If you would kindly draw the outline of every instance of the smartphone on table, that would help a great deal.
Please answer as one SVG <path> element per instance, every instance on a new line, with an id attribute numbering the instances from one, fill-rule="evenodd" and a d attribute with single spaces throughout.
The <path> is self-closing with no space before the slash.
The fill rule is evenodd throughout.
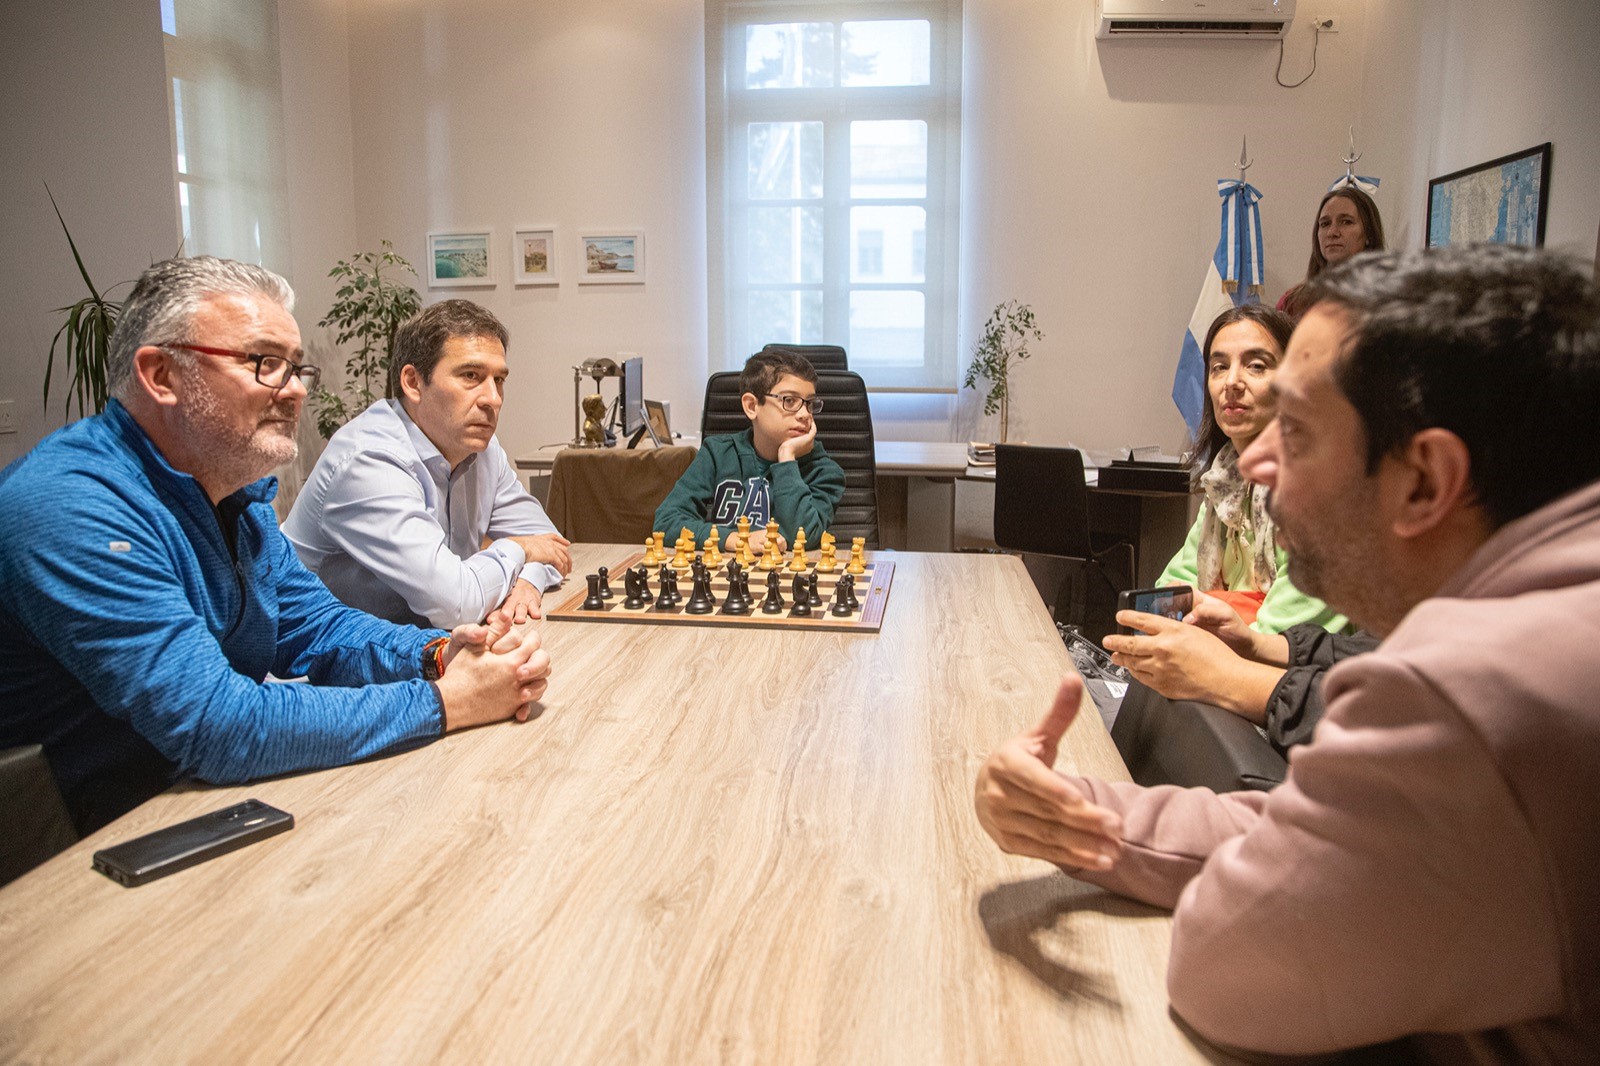
<path id="1" fill-rule="evenodd" d="M 294 824 L 293 816 L 253 798 L 238 804 L 155 831 L 94 853 L 92 863 L 94 869 L 128 888 L 141 885 L 291 829 Z"/>
<path id="2" fill-rule="evenodd" d="M 1117 611 L 1130 610 L 1181 620 L 1193 609 L 1193 591 L 1190 585 L 1175 585 L 1163 587 L 1123 591 L 1119 593 Z M 1125 626 L 1119 626 L 1119 633 L 1130 634 L 1138 632 Z"/>

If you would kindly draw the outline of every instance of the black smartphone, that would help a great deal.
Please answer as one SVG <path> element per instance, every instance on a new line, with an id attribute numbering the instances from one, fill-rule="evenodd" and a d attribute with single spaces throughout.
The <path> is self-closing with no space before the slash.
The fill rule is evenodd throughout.
<path id="1" fill-rule="evenodd" d="M 1193 589 L 1186 584 L 1166 587 L 1124 591 L 1119 593 L 1117 610 L 1131 610 L 1180 620 L 1189 613 L 1193 605 Z M 1129 634 L 1138 632 L 1125 626 L 1119 626 L 1119 632 Z"/>
<path id="2" fill-rule="evenodd" d="M 133 888 L 291 829 L 294 824 L 292 815 L 253 799 L 94 852 L 92 867 L 122 885 Z"/>

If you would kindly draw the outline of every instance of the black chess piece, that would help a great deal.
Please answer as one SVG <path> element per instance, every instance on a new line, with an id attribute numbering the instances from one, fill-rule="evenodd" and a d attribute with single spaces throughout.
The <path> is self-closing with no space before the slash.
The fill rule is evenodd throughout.
<path id="1" fill-rule="evenodd" d="M 737 561 L 729 562 L 727 570 L 728 590 L 723 602 L 721 614 L 740 616 L 750 614 L 752 606 L 748 598 L 748 592 L 742 567 Z"/>
<path id="2" fill-rule="evenodd" d="M 607 600 L 614 598 L 614 594 L 609 585 L 609 568 L 605 566 L 598 567 L 599 587 L 599 595 L 602 599 Z"/>
<path id="3" fill-rule="evenodd" d="M 855 593 L 855 575 L 845 573 L 840 580 L 846 591 L 846 601 L 852 611 L 861 611 L 861 604 Z"/>
<path id="4" fill-rule="evenodd" d="M 659 586 L 655 609 L 660 612 L 670 611 L 674 607 L 682 600 L 677 588 L 677 572 L 669 567 L 663 566 L 659 581 Z"/>
<path id="5" fill-rule="evenodd" d="M 770 571 L 768 575 L 767 591 L 762 607 L 763 614 L 776 614 L 784 612 L 785 604 L 779 588 L 780 579 L 777 571 Z"/>
<path id="6" fill-rule="evenodd" d="M 600 594 L 601 575 L 597 574 L 591 574 L 586 577 L 588 592 L 587 596 L 579 609 L 584 611 L 604 611 L 607 606 Z"/>
<path id="7" fill-rule="evenodd" d="M 848 617 L 853 613 L 848 603 L 848 587 L 842 579 L 834 588 L 832 605 L 829 612 L 833 617 Z"/>
<path id="8" fill-rule="evenodd" d="M 823 606 L 824 602 L 820 594 L 818 584 L 818 574 L 813 570 L 807 577 L 807 597 L 809 605 L 814 608 Z"/>
<path id="9" fill-rule="evenodd" d="M 642 567 L 634 567 L 622 576 L 622 591 L 626 592 L 627 599 L 622 600 L 622 607 L 634 612 L 643 607 L 651 607 L 650 584 L 650 572 Z"/>
<path id="10" fill-rule="evenodd" d="M 809 583 L 805 574 L 796 574 L 793 579 L 791 587 L 791 593 L 793 604 L 788 617 L 806 618 L 811 616 L 812 610 L 810 600 Z"/>
<path id="11" fill-rule="evenodd" d="M 716 601 L 712 593 L 710 573 L 705 566 L 699 564 L 694 574 L 690 597 L 684 609 L 686 613 L 696 615 L 712 613 L 716 606 Z"/>

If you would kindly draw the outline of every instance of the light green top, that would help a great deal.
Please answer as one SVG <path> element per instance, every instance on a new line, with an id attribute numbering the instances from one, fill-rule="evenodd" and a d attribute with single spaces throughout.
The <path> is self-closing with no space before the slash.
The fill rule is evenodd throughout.
<path id="1" fill-rule="evenodd" d="M 1259 632 L 1274 634 L 1300 623 L 1313 622 L 1332 632 L 1343 632 L 1349 628 L 1348 618 L 1334 612 L 1324 602 L 1301 593 L 1290 581 L 1288 556 L 1280 547 L 1277 551 L 1277 576 L 1264 598 L 1252 627 Z M 1199 540 L 1207 519 L 1209 503 L 1202 502 L 1200 510 L 1183 546 L 1167 565 L 1157 583 L 1161 586 L 1172 584 L 1196 585 Z M 1229 550 L 1224 556 L 1223 573 L 1226 588 L 1231 591 L 1251 591 L 1254 587 L 1252 579 L 1252 557 L 1246 552 Z M 1244 544 L 1253 546 L 1253 539 L 1246 534 Z"/>

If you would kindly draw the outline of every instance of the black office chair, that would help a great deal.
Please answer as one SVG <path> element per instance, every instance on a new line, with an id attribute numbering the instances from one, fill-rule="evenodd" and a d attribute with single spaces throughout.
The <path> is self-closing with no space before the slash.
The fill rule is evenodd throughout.
<path id="1" fill-rule="evenodd" d="M 1095 643 L 1114 629 L 1116 593 L 1134 585 L 1134 545 L 1123 536 L 1090 533 L 1087 487 L 1081 453 L 1072 448 L 1000 444 L 996 446 L 994 525 L 995 542 L 1002 548 L 1027 554 L 1055 557 L 1073 562 L 1056 593 L 1053 612 L 1057 621 L 1077 627 Z"/>
<path id="2" fill-rule="evenodd" d="M 4 885 L 68 847 L 78 839 L 46 758 L 40 745 L 26 745 L 0 751 L 0 885 Z"/>
<path id="3" fill-rule="evenodd" d="M 836 345 L 813 345 L 770 343 L 764 346 L 763 351 L 782 351 L 805 357 L 817 371 L 849 371 L 846 349 Z"/>
<path id="4" fill-rule="evenodd" d="M 865 386 L 859 375 L 845 371 L 818 371 L 817 396 L 824 399 L 823 411 L 816 415 L 817 439 L 845 472 L 846 488 L 829 530 L 845 548 L 852 537 L 865 537 L 867 550 L 879 548 L 875 450 L 871 413 Z M 714 373 L 708 380 L 702 411 L 701 441 L 713 435 L 744 431 L 750 424 L 743 412 L 738 371 Z M 814 539 L 819 531 L 807 531 Z"/>

